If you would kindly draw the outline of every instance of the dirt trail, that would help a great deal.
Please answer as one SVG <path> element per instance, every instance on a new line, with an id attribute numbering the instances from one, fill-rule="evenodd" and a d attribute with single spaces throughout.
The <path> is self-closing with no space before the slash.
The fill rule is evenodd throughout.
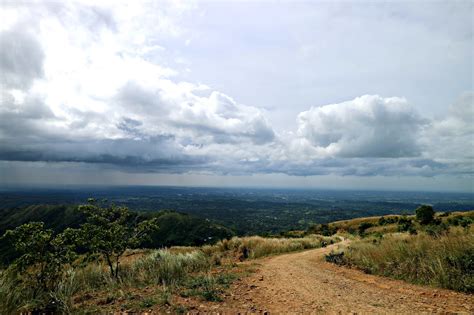
<path id="1" fill-rule="evenodd" d="M 458 293 L 452 291 L 412 285 L 404 282 L 365 274 L 359 271 L 333 265 L 324 261 L 324 255 L 339 246 L 346 246 L 349 242 L 346 240 L 341 243 L 318 249 L 266 258 L 258 261 L 258 268 L 256 272 L 233 286 L 230 294 L 223 303 L 207 311 L 223 313 L 254 313 L 287 314 L 291 313 L 306 314 L 335 313 L 382 314 L 459 313 L 474 314 L 474 296 Z"/>

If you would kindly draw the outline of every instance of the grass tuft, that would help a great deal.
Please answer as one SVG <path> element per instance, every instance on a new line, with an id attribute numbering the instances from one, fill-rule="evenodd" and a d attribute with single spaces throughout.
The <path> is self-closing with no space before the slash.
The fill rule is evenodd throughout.
<path id="1" fill-rule="evenodd" d="M 461 228 L 451 228 L 449 232 L 441 235 L 431 236 L 425 233 L 416 235 L 397 234 L 385 236 L 377 242 L 370 240 L 363 240 L 353 243 L 344 255 L 344 263 L 351 264 L 369 273 L 381 275 L 404 280 L 418 284 L 423 284 L 465 292 L 474 292 L 474 234 Z"/>

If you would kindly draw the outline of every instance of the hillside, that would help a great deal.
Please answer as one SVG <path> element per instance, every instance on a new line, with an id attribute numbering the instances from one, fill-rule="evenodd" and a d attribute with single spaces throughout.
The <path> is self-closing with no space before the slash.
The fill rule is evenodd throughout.
<path id="1" fill-rule="evenodd" d="M 228 228 L 210 221 L 190 215 L 171 211 L 162 211 L 151 213 L 142 213 L 134 212 L 134 214 L 140 221 L 148 218 L 157 218 L 157 222 L 160 228 L 151 235 L 151 240 L 141 244 L 142 247 L 151 248 L 157 248 L 173 246 L 198 246 L 209 243 L 213 243 L 220 239 L 228 238 L 233 236 L 234 232 Z M 76 206 L 68 205 L 33 205 L 17 208 L 0 210 L 0 237 L 8 229 L 12 229 L 25 223 L 30 222 L 44 222 L 46 228 L 51 228 L 56 232 L 60 232 L 69 227 L 76 228 L 86 221 L 84 216 L 79 213 Z M 10 261 L 15 257 L 12 248 L 5 239 L 0 239 L 0 263 L 5 263 Z"/>
<path id="2" fill-rule="evenodd" d="M 116 312 L 157 314 L 162 313 L 266 313 L 313 312 L 328 313 L 349 312 L 400 314 L 417 313 L 472 313 L 474 309 L 474 275 L 472 265 L 474 254 L 474 211 L 450 213 L 436 213 L 429 223 L 421 223 L 418 217 L 401 215 L 360 218 L 312 226 L 306 231 L 286 232 L 287 237 L 223 237 L 218 243 L 195 246 L 172 246 L 167 249 L 128 249 L 120 261 L 120 277 L 111 276 L 103 257 L 95 255 L 64 266 L 58 284 L 45 291 L 35 292 L 29 279 L 10 268 L 0 272 L 0 311 L 6 315 L 19 309 L 34 310 L 54 308 L 59 312 L 79 314 L 112 313 Z M 158 217 L 161 227 L 159 240 L 172 242 L 200 242 L 199 236 L 210 231 L 217 236 L 222 227 L 202 223 L 202 229 L 192 229 L 190 218 L 174 212 L 164 212 Z M 71 215 L 67 208 L 57 207 L 58 214 Z M 43 212 L 46 217 L 55 212 L 49 208 Z M 32 213 L 39 214 L 31 208 L 27 214 L 35 218 Z"/>

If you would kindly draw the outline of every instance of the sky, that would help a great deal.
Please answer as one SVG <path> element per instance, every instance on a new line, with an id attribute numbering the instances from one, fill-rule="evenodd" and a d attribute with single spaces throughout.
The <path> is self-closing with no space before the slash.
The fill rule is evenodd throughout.
<path id="1" fill-rule="evenodd" d="M 469 1 L 353 1 L 1 1 L 0 9 L 0 185 L 161 185 L 275 187 L 459 191 L 474 192 L 474 128 L 473 3 Z"/>

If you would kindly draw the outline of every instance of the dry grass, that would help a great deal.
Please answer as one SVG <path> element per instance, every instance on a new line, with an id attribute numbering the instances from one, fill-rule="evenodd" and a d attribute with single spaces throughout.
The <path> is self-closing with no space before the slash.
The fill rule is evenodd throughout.
<path id="1" fill-rule="evenodd" d="M 379 240 L 367 239 L 353 243 L 345 254 L 344 261 L 349 264 L 354 265 L 369 273 L 378 274 L 408 281 L 413 283 L 422 284 L 468 292 L 474 292 L 474 236 L 473 229 L 467 230 L 459 228 L 451 228 L 449 233 L 438 237 L 434 237 L 424 234 L 415 235 L 399 234 L 387 235 Z"/>
<path id="2" fill-rule="evenodd" d="M 358 227 L 363 223 L 370 223 L 374 225 L 378 225 L 379 219 L 383 216 L 373 216 L 375 217 L 356 218 L 356 219 L 337 221 L 330 223 L 329 224 L 330 227 L 334 227 L 337 229 L 335 230 L 344 231 L 357 231 Z M 382 217 L 389 218 L 395 218 L 402 217 L 399 215 L 386 215 Z M 408 216 L 408 218 L 414 218 L 414 216 Z"/>
<path id="3" fill-rule="evenodd" d="M 229 240 L 223 240 L 214 245 L 202 247 L 203 252 L 210 256 L 215 255 L 237 255 L 241 260 L 246 259 L 253 259 L 265 256 L 284 253 L 306 249 L 317 248 L 339 241 L 339 237 L 326 237 L 318 235 L 311 235 L 301 238 L 265 238 L 257 236 L 247 237 L 235 237 Z"/>

